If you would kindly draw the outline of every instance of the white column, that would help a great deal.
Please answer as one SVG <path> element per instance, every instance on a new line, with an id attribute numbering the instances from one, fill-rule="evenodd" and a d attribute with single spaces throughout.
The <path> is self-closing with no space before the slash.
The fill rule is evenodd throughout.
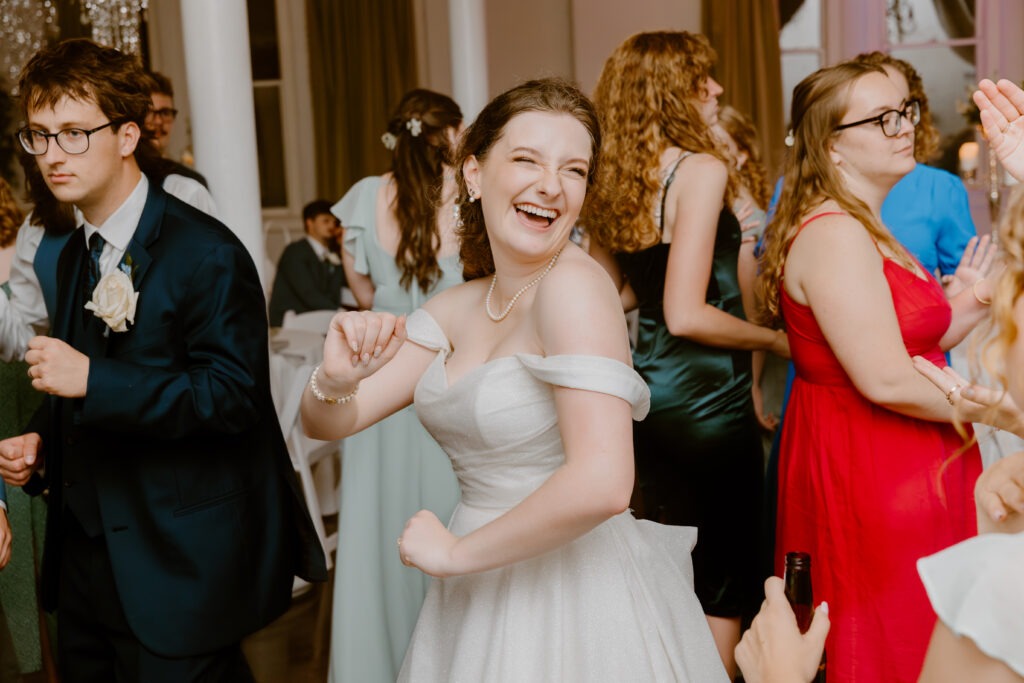
<path id="1" fill-rule="evenodd" d="M 246 1 L 242 0 L 181 0 L 185 62 L 191 110 L 192 136 L 196 167 L 207 179 L 221 219 L 243 242 L 262 274 L 264 261 L 264 243 L 257 158 L 255 123 Z"/>
<path id="2" fill-rule="evenodd" d="M 484 0 L 449 0 L 449 17 L 452 71 L 453 97 L 461 107 L 466 123 L 471 123 L 489 100 L 488 93 Z"/>

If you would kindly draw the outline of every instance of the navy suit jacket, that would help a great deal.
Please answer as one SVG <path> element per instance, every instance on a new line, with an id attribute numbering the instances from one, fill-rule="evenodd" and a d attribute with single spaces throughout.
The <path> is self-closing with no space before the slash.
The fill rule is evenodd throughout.
<path id="1" fill-rule="evenodd" d="M 43 572 L 43 600 L 48 609 L 56 607 L 58 570 L 66 487 L 83 484 L 62 479 L 65 461 L 87 462 L 120 599 L 129 624 L 142 644 L 163 657 L 195 656 L 231 645 L 287 610 L 294 574 L 310 580 L 326 580 L 325 559 L 297 484 L 270 395 L 266 309 L 257 270 L 241 242 L 221 223 L 171 196 L 152 182 L 141 220 L 125 255 L 131 258 L 133 286 L 140 294 L 134 323 L 127 332 L 102 334 L 105 325 L 96 320 L 74 345 L 90 357 L 87 393 L 83 399 L 49 398 L 28 429 L 42 433 L 50 498 Z M 53 335 L 67 341 L 82 305 L 80 275 L 87 261 L 83 230 L 77 230 L 61 254 L 58 273 L 59 295 Z"/>

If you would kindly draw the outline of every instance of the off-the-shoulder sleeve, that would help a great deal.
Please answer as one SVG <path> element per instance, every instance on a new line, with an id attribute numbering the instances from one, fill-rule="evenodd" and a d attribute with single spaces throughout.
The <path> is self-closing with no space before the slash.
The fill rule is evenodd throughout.
<path id="1" fill-rule="evenodd" d="M 451 350 L 450 343 L 440 326 L 432 316 L 425 309 L 418 309 L 408 316 L 406 326 L 408 340 L 431 350 L 444 351 L 447 355 Z"/>
<path id="2" fill-rule="evenodd" d="M 517 358 L 532 375 L 549 384 L 604 393 L 624 399 L 631 405 L 633 420 L 642 420 L 648 413 L 650 406 L 650 390 L 638 373 L 622 362 L 607 357 L 584 355 L 559 355 L 546 357 L 527 354 L 517 354 Z"/>
<path id="3" fill-rule="evenodd" d="M 368 247 L 369 231 L 375 230 L 376 200 L 380 179 L 376 177 L 368 177 L 360 180 L 331 208 L 331 212 L 340 220 L 344 229 L 343 245 L 345 250 L 353 256 L 355 271 L 364 275 L 369 274 Z"/>
<path id="4" fill-rule="evenodd" d="M 985 534 L 969 539 L 931 556 L 917 560 L 918 571 L 938 618 L 957 635 L 969 637 L 983 653 L 1006 664 L 1018 674 L 1024 676 L 1024 649 L 1021 638 L 1024 633 L 1024 580 L 1021 569 L 1024 565 L 1024 532 L 1014 534 Z"/>

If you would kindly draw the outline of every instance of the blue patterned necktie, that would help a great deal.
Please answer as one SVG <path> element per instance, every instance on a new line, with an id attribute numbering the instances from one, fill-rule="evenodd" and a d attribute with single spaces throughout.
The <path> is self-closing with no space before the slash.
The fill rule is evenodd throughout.
<path id="1" fill-rule="evenodd" d="M 100 265 L 100 258 L 102 254 L 105 243 L 105 241 L 97 231 L 92 236 L 89 241 L 89 257 L 86 301 L 91 300 L 93 291 L 94 291 L 99 281 L 101 272 Z"/>

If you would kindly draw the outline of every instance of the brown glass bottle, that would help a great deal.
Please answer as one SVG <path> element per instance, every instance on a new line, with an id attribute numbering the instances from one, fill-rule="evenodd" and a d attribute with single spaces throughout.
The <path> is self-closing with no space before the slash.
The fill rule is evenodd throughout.
<path id="1" fill-rule="evenodd" d="M 811 559 L 809 553 L 799 552 L 789 552 L 786 556 L 786 561 L 784 581 L 786 596 L 794 611 L 800 632 L 805 633 L 809 628 L 813 617 L 814 607 L 811 577 Z M 823 650 L 822 659 L 813 683 L 826 683 L 826 658 Z"/>

